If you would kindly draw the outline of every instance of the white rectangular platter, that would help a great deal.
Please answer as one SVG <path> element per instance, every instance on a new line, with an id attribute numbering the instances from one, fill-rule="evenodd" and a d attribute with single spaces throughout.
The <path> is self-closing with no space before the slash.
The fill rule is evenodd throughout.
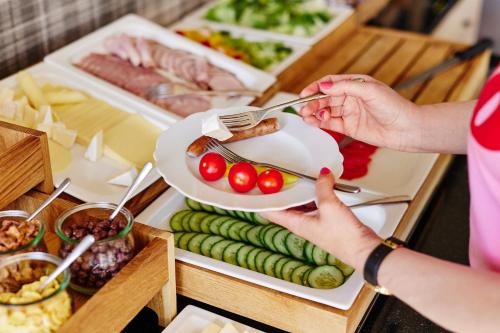
<path id="1" fill-rule="evenodd" d="M 256 284 L 341 309 L 349 309 L 362 287 L 364 282 L 361 272 L 354 272 L 341 287 L 329 290 L 308 288 L 233 265 L 194 253 L 176 248 L 176 259 Z M 399 204 L 395 205 L 375 206 L 353 209 L 354 213 L 359 217 L 362 222 L 369 226 L 382 237 L 386 238 L 392 235 L 407 208 L 407 204 Z M 170 217 L 178 211 L 186 208 L 183 196 L 172 188 L 167 191 L 137 217 L 137 221 L 165 230 L 171 231 L 169 224 Z"/>
<path id="2" fill-rule="evenodd" d="M 137 15 L 129 14 L 60 49 L 45 57 L 44 61 L 59 67 L 67 72 L 76 73 L 93 85 L 101 89 L 105 89 L 115 95 L 125 95 L 136 105 L 147 105 L 153 109 L 168 113 L 173 120 L 180 120 L 180 116 L 165 110 L 145 100 L 114 85 L 85 72 L 73 65 L 91 52 L 104 53 L 103 42 L 107 37 L 123 33 L 133 36 L 140 36 L 152 39 L 166 46 L 177 49 L 184 50 L 193 54 L 204 56 L 209 62 L 234 74 L 249 89 L 264 92 L 276 81 L 275 77 L 267 73 L 196 43 Z M 243 105 L 247 105 L 253 101 L 254 97 L 245 97 L 226 99 L 217 97 L 212 100 L 213 107 L 225 107 Z"/>
<path id="3" fill-rule="evenodd" d="M 383 148 L 379 148 L 372 156 L 372 160 L 368 167 L 368 173 L 363 177 L 350 181 L 342 180 L 342 182 L 348 183 L 359 186 L 368 191 L 386 195 L 406 195 L 414 198 L 416 194 L 429 174 L 439 155 L 431 153 L 412 153 L 404 152 Z M 279 92 L 272 97 L 264 106 L 265 107 L 274 105 L 297 99 L 298 95 L 283 92 Z"/>
<path id="4" fill-rule="evenodd" d="M 263 332 L 252 328 L 211 312 L 192 305 L 189 305 L 184 308 L 166 328 L 161 333 L 201 333 L 204 328 L 211 323 L 214 323 L 222 327 L 227 323 L 231 323 L 239 332 L 258 333 L 265 333 Z"/>
<path id="5" fill-rule="evenodd" d="M 195 21 L 202 23 L 213 28 L 237 32 L 239 31 L 248 35 L 252 35 L 258 33 L 269 38 L 293 42 L 299 43 L 312 46 L 338 27 L 354 13 L 353 9 L 348 6 L 336 5 L 329 5 L 330 13 L 335 16 L 320 30 L 313 36 L 309 37 L 304 37 L 278 33 L 269 31 L 261 30 L 235 25 L 215 22 L 204 19 L 204 17 L 209 8 L 213 6 L 215 2 L 210 2 L 205 5 L 188 16 L 183 20 L 188 22 Z"/>
<path id="6" fill-rule="evenodd" d="M 108 202 L 117 203 L 125 192 L 125 187 L 110 184 L 106 183 L 111 178 L 127 170 L 129 166 L 123 165 L 117 161 L 104 157 L 96 162 L 91 162 L 84 158 L 86 148 L 76 143 L 71 150 L 72 156 L 71 164 L 64 171 L 53 174 L 55 185 L 59 185 L 66 177 L 71 178 L 71 184 L 65 192 L 85 202 Z M 158 112 L 144 105 L 138 106 L 130 102 L 126 96 L 116 96 L 107 94 L 84 80 L 47 64 L 42 63 L 27 69 L 38 83 L 52 83 L 76 89 L 88 94 L 95 98 L 102 100 L 123 111 L 130 113 L 139 113 L 158 127 L 163 130 L 167 129 L 173 122 L 165 112 Z M 155 169 L 142 184 L 136 192 L 138 193 L 160 178 Z M 14 74 L 0 82 L 0 86 L 13 87 L 18 85 Z"/>
<path id="7" fill-rule="evenodd" d="M 273 75 L 277 76 L 307 52 L 310 48 L 310 46 L 295 42 L 289 41 L 282 41 L 285 46 L 289 47 L 293 52 L 281 62 L 276 65 L 271 67 L 267 72 Z M 256 30 L 252 30 L 252 32 L 232 31 L 230 32 L 233 37 L 241 37 L 249 41 L 254 41 L 258 42 L 263 41 L 279 41 L 278 39 L 270 37 L 264 32 Z M 209 26 L 205 22 L 197 21 L 180 21 L 169 27 L 172 31 L 190 29 L 199 29 Z M 214 31 L 219 31 L 223 30 L 228 31 L 227 29 L 210 29 Z"/>

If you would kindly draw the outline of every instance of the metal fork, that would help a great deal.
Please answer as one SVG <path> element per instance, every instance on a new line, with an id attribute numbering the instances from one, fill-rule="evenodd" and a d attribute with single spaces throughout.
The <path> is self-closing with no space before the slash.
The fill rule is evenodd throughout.
<path id="1" fill-rule="evenodd" d="M 235 114 L 227 115 L 220 115 L 219 118 L 226 127 L 231 131 L 240 131 L 252 128 L 256 126 L 271 112 L 284 109 L 284 108 L 311 101 L 325 98 L 330 97 L 330 95 L 322 94 L 317 94 L 310 96 L 294 100 L 280 104 L 267 108 L 261 110 L 249 111 Z"/>
<path id="2" fill-rule="evenodd" d="M 178 88 L 176 85 L 168 83 L 162 83 L 155 85 L 151 86 L 146 92 L 146 96 L 153 99 L 166 99 L 181 96 L 193 94 L 203 96 L 222 96 L 229 97 L 248 96 L 252 96 L 259 97 L 263 94 L 260 91 L 246 90 L 216 91 L 212 90 L 201 90 L 191 89 L 186 87 Z"/>
<path id="3" fill-rule="evenodd" d="M 207 147 L 209 150 L 217 152 L 223 156 L 228 162 L 233 163 L 246 162 L 252 164 L 275 169 L 279 171 L 293 175 L 302 178 L 308 179 L 313 181 L 317 181 L 317 178 L 278 166 L 272 164 L 253 161 L 243 157 L 237 154 L 213 139 L 210 139 L 207 145 Z M 339 183 L 335 183 L 334 188 L 339 191 L 350 193 L 358 193 L 362 191 L 359 187 L 346 184 Z"/>

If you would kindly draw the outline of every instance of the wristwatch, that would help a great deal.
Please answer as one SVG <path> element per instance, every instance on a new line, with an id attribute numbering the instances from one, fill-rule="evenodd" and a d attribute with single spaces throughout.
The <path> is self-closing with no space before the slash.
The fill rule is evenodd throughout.
<path id="1" fill-rule="evenodd" d="M 363 273 L 365 281 L 377 292 L 386 295 L 391 295 L 388 289 L 384 287 L 379 285 L 378 280 L 378 271 L 382 263 L 386 256 L 394 250 L 405 245 L 404 242 L 393 237 L 387 239 L 382 241 L 369 255 L 365 264 Z"/>

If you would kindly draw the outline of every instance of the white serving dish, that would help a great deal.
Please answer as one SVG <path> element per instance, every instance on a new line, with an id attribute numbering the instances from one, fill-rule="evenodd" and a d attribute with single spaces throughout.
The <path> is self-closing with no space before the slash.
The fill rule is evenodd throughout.
<path id="1" fill-rule="evenodd" d="M 368 167 L 368 173 L 363 177 L 355 179 L 351 181 L 341 180 L 343 182 L 359 186 L 369 191 L 387 195 L 408 195 L 413 199 L 420 188 L 434 165 L 439 155 L 434 153 L 415 153 L 403 152 L 384 148 L 380 148 L 371 156 L 372 160 Z M 275 105 L 298 98 L 298 95 L 283 92 L 279 92 L 270 99 L 263 107 Z"/>
<path id="2" fill-rule="evenodd" d="M 211 1 L 195 11 L 183 20 L 187 22 L 199 22 L 212 28 L 244 33 L 250 35 L 258 33 L 269 38 L 299 43 L 312 46 L 338 27 L 354 13 L 353 9 L 348 6 L 338 5 L 329 5 L 330 12 L 336 16 L 312 37 L 303 37 L 262 30 L 230 24 L 214 22 L 204 19 L 204 17 L 208 9 L 212 7 L 215 1 Z"/>
<path id="3" fill-rule="evenodd" d="M 185 262 L 237 278 L 256 284 L 341 309 L 346 309 L 350 308 L 362 287 L 364 282 L 361 272 L 354 272 L 341 287 L 329 290 L 308 288 L 233 265 L 197 254 L 176 248 L 176 259 Z M 374 206 L 354 209 L 354 213 L 366 224 L 378 233 L 381 237 L 386 238 L 392 235 L 407 208 L 407 204 L 398 204 L 396 205 Z M 172 188 L 163 194 L 151 205 L 137 217 L 137 221 L 165 230 L 170 231 L 169 221 L 171 216 L 176 212 L 185 208 L 184 197 Z"/>
<path id="4" fill-rule="evenodd" d="M 126 171 L 128 167 L 117 161 L 104 157 L 96 162 L 90 162 L 84 158 L 86 147 L 76 143 L 71 151 L 73 157 L 70 166 L 62 172 L 53 174 L 55 186 L 59 185 L 66 177 L 71 178 L 71 184 L 65 192 L 85 202 L 108 202 L 117 203 L 125 192 L 125 187 L 109 184 L 108 180 L 120 173 Z M 163 130 L 167 129 L 173 122 L 165 112 L 158 112 L 144 105 L 137 106 L 130 102 L 126 96 L 117 96 L 109 95 L 75 75 L 71 75 L 53 66 L 42 63 L 27 69 L 37 82 L 42 84 L 48 82 L 61 85 L 80 90 L 121 110 L 130 113 L 139 113 Z M 155 168 L 153 172 L 149 175 L 136 192 L 140 192 L 160 178 Z M 0 86 L 15 87 L 17 83 L 15 74 L 0 81 Z"/>
<path id="5" fill-rule="evenodd" d="M 265 333 L 263 332 L 252 328 L 219 315 L 192 305 L 189 305 L 184 308 L 166 328 L 161 333 L 200 333 L 205 327 L 211 323 L 215 323 L 221 327 L 230 322 L 238 331 L 242 333 L 245 331 L 249 333 Z"/>
<path id="6" fill-rule="evenodd" d="M 305 54 L 310 48 L 310 46 L 295 42 L 289 41 L 282 41 L 286 46 L 292 49 L 292 53 L 280 63 L 277 64 L 266 71 L 271 74 L 277 76 Z M 281 41 L 278 39 L 269 37 L 263 32 L 254 29 L 251 33 L 239 31 L 230 31 L 231 35 L 237 38 L 242 37 L 249 41 L 265 41 L 269 40 L 274 41 Z M 229 30 L 227 29 L 215 29 L 209 27 L 205 22 L 189 21 L 180 21 L 169 27 L 172 30 L 199 29 L 204 27 L 208 27 L 214 31 Z M 209 47 L 203 46 L 209 49 Z"/>
<path id="7" fill-rule="evenodd" d="M 227 70 L 236 75 L 241 82 L 249 89 L 264 92 L 276 81 L 276 77 L 203 46 L 139 16 L 133 14 L 129 14 L 46 56 L 44 61 L 71 73 L 76 73 L 93 85 L 100 89 L 105 89 L 115 95 L 125 95 L 136 105 L 142 105 L 147 104 L 150 108 L 170 114 L 172 120 L 178 120 L 182 117 L 165 110 L 135 95 L 82 70 L 72 65 L 91 52 L 104 53 L 103 41 L 110 36 L 122 33 L 150 38 L 166 46 L 187 51 L 194 54 L 204 56 L 212 64 Z M 225 107 L 250 104 L 255 97 L 246 96 L 232 99 L 212 98 L 212 107 Z"/>

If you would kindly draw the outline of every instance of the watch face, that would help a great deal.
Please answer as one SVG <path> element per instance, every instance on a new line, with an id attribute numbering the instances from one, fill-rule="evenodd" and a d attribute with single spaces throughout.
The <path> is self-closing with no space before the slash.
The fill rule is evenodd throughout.
<path id="1" fill-rule="evenodd" d="M 388 289 L 384 287 L 380 286 L 374 286 L 373 288 L 376 292 L 381 294 L 384 295 L 391 295 Z"/>

